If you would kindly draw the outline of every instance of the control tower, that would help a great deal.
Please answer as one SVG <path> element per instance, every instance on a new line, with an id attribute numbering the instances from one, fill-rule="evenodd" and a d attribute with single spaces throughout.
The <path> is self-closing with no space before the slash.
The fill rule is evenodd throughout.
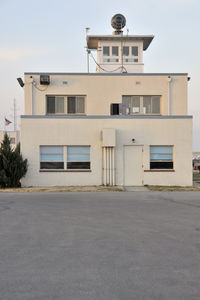
<path id="1" fill-rule="evenodd" d="M 88 51 L 96 49 L 97 51 L 97 63 L 96 72 L 107 73 L 144 73 L 143 51 L 147 50 L 150 44 L 154 37 L 153 35 L 129 35 L 128 32 L 125 35 L 122 29 L 126 26 L 126 20 L 124 16 L 120 14 L 115 14 L 111 20 L 111 26 L 115 29 L 111 35 L 87 35 L 87 47 Z"/>

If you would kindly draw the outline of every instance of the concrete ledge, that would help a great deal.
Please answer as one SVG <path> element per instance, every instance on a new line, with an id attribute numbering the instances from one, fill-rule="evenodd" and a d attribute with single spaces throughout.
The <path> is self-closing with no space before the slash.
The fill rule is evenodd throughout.
<path id="1" fill-rule="evenodd" d="M 21 115 L 21 118 L 24 119 L 192 119 L 193 117 L 189 115 L 176 115 L 170 116 L 166 115 L 160 116 L 162 115 L 110 115 L 85 115 Z"/>
<path id="2" fill-rule="evenodd" d="M 40 169 L 39 172 L 91 172 L 93 171 L 89 169 L 81 170 L 76 169 L 68 170 L 63 169 L 59 170 L 58 168 L 58 170 L 54 169 L 56 170 L 50 169 L 49 170 L 47 169 L 42 170 L 44 169 Z"/>
<path id="3" fill-rule="evenodd" d="M 151 170 L 144 170 L 144 172 L 175 172 L 175 170 L 165 169 L 156 170 L 158 169 L 153 169 Z"/>

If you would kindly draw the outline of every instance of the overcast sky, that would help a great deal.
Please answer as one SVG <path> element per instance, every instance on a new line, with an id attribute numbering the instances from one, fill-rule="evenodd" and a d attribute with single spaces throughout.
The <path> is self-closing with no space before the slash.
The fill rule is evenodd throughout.
<path id="1" fill-rule="evenodd" d="M 18 115 L 23 114 L 23 90 L 16 81 L 16 77 L 23 77 L 24 72 L 87 72 L 85 46 L 85 27 L 91 27 L 89 34 L 111 34 L 113 30 L 110 24 L 111 17 L 117 13 L 122 13 L 126 17 L 129 34 L 154 34 L 155 38 L 149 48 L 144 53 L 145 72 L 181 72 L 188 73 L 191 78 L 189 85 L 189 99 L 188 103 L 189 113 L 194 115 L 194 143 L 193 150 L 200 151 L 200 41 L 199 33 L 200 29 L 200 0 L 120 0 L 104 0 L 98 1 L 86 0 L 82 1 L 54 0 L 36 0 L 32 1 L 22 0 L 0 0 L 0 89 L 1 93 L 0 104 L 0 129 L 4 129 L 4 115 L 13 122 L 13 99 L 16 98 L 18 110 Z M 91 63 L 91 71 L 95 71 L 95 66 Z M 12 131 L 12 123 L 8 128 Z"/>

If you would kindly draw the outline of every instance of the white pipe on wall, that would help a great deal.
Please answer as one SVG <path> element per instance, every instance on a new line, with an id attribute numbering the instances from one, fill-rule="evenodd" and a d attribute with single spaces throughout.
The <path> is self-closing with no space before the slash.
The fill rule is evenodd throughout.
<path id="1" fill-rule="evenodd" d="M 102 154 L 103 158 L 102 167 L 102 184 L 105 185 L 111 185 L 109 186 L 115 185 L 115 148 L 113 147 L 103 147 Z"/>

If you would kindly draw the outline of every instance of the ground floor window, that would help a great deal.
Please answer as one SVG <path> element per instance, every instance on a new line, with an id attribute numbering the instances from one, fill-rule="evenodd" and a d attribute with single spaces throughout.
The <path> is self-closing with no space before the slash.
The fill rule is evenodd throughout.
<path id="1" fill-rule="evenodd" d="M 63 147 L 61 146 L 41 146 L 40 149 L 40 169 L 64 169 L 63 151 Z"/>
<path id="2" fill-rule="evenodd" d="M 173 146 L 150 146 L 150 169 L 173 169 L 174 164 L 173 159 Z"/>
<path id="3" fill-rule="evenodd" d="M 67 169 L 76 169 L 80 170 L 85 169 L 90 169 L 90 146 L 40 146 L 40 169 L 50 169 L 48 170 L 55 169 Z"/>
<path id="4" fill-rule="evenodd" d="M 86 146 L 68 146 L 67 149 L 67 169 L 90 169 L 90 147 Z"/>

